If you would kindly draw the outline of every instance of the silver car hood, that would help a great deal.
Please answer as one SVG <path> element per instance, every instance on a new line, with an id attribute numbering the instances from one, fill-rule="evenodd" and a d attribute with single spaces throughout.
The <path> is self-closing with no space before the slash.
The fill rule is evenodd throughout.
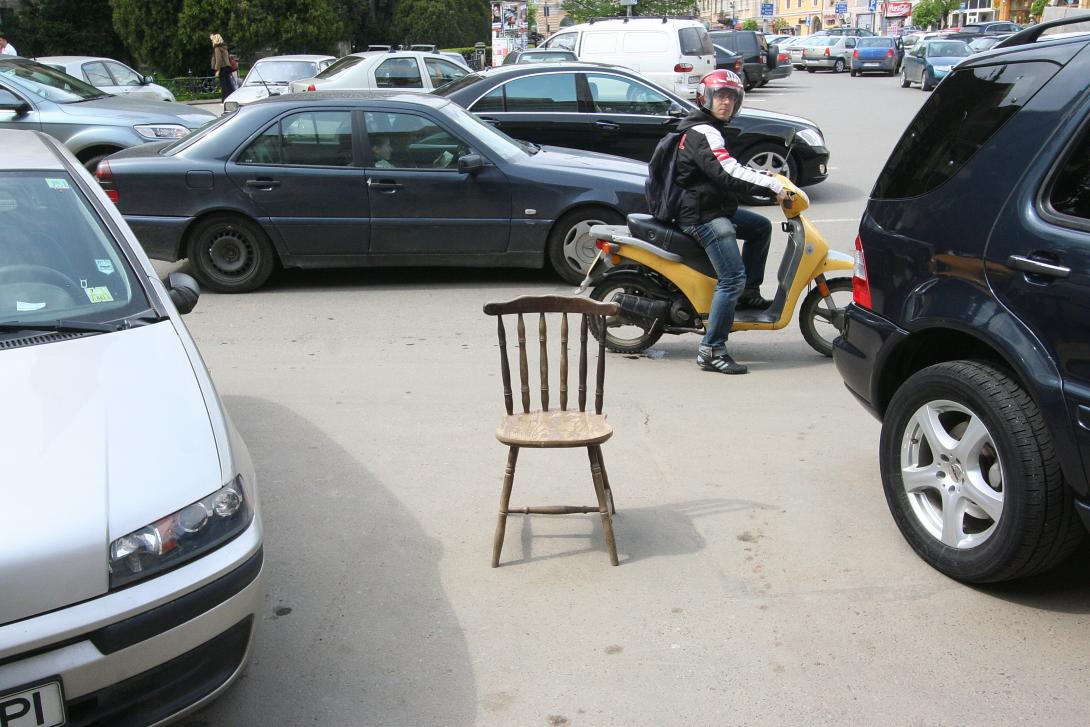
<path id="1" fill-rule="evenodd" d="M 0 483 L 0 625 L 99 596 L 108 590 L 108 543 L 206 496 L 221 486 L 221 469 L 208 411 L 191 364 L 172 322 L 166 321 L 133 329 L 0 352 L 0 374 L 5 382 L 4 416 L 0 418 L 0 449 L 4 463 Z"/>
<path id="2" fill-rule="evenodd" d="M 174 103 L 136 97 L 114 96 L 73 103 L 57 104 L 57 108 L 64 113 L 79 119 L 83 123 L 95 122 L 105 125 L 118 126 L 123 121 L 134 125 L 151 123 L 168 124 L 182 124 L 191 130 L 199 127 L 216 117 L 211 112 L 184 104 Z"/>

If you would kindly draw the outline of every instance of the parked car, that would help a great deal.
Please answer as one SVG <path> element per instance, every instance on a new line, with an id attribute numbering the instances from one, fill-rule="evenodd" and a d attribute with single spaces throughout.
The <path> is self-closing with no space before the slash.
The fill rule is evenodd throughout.
<path id="1" fill-rule="evenodd" d="M 1010 33 L 998 35 L 986 35 L 978 37 L 968 41 L 969 48 L 974 54 L 990 50 L 997 44 L 1011 35 Z"/>
<path id="2" fill-rule="evenodd" d="M 776 53 L 776 67 L 771 70 L 767 80 L 760 85 L 767 85 L 768 82 L 787 78 L 793 73 L 793 65 L 786 49 L 781 46 L 774 46 Z"/>
<path id="3" fill-rule="evenodd" d="M 692 103 L 624 68 L 584 63 L 545 66 L 513 66 L 470 75 L 436 93 L 472 111 L 477 116 L 515 138 L 536 143 L 602 152 L 648 162 L 658 141 L 695 107 Z M 742 163 L 755 168 L 783 173 L 800 185 L 816 184 L 826 178 L 829 153 L 819 127 L 805 119 L 743 107 L 730 124 L 729 146 L 733 155 Z"/>
<path id="4" fill-rule="evenodd" d="M 42 131 L 60 140 L 89 169 L 93 170 L 101 158 L 120 149 L 157 140 L 179 138 L 216 117 L 210 111 L 186 105 L 125 96 L 112 96 L 76 78 L 43 64 L 23 58 L 0 56 L 0 129 L 17 129 Z"/>
<path id="5" fill-rule="evenodd" d="M 814 36 L 803 36 L 790 43 L 787 47 L 788 54 L 794 70 L 801 70 L 805 69 L 805 63 L 803 57 L 803 53 L 806 45 L 816 40 Z"/>
<path id="6" fill-rule="evenodd" d="M 220 292 L 246 292 L 264 285 L 274 268 L 415 265 L 540 267 L 549 263 L 566 281 L 580 281 L 597 252 L 589 232 L 593 224 L 622 222 L 626 214 L 644 210 L 645 164 L 590 152 L 548 148 L 513 140 L 446 99 L 426 94 L 317 93 L 271 97 L 245 107 L 179 143 L 127 150 L 102 162 L 97 173 L 151 257 L 163 260 L 189 259 L 201 284 Z"/>
<path id="7" fill-rule="evenodd" d="M 5 472 L 2 482 L 4 534 L 0 541 L 0 719 L 7 726 L 159 724 L 203 706 L 239 677 L 265 604 L 261 581 L 263 550 L 253 465 L 217 394 L 194 343 L 178 315 L 193 308 L 199 291 L 190 277 L 175 272 L 164 287 L 121 216 L 94 181 L 59 141 L 35 131 L 0 131 L 0 338 L 0 369 L 6 386 L 0 436 Z"/>
<path id="8" fill-rule="evenodd" d="M 962 41 L 945 40 L 929 40 L 917 44 L 912 51 L 905 56 L 901 73 L 901 86 L 906 89 L 913 83 L 919 83 L 922 91 L 930 91 L 963 59 L 973 54 L 968 45 Z"/>
<path id="9" fill-rule="evenodd" d="M 849 27 L 839 27 L 837 28 L 827 28 L 822 30 L 815 34 L 832 37 L 846 36 L 853 37 L 875 37 L 877 34 L 870 29 Z"/>
<path id="10" fill-rule="evenodd" d="M 289 85 L 291 93 L 323 91 L 378 90 L 386 89 L 419 93 L 427 93 L 469 73 L 467 69 L 436 53 L 391 50 L 387 51 L 368 51 L 352 54 L 338 60 L 312 78 L 291 81 Z"/>
<path id="11" fill-rule="evenodd" d="M 126 65 L 108 58 L 81 56 L 50 56 L 33 59 L 38 62 L 52 67 L 71 76 L 79 78 L 109 94 L 148 98 L 156 100 L 174 102 L 176 97 L 166 88 L 154 82 L 154 77 L 141 74 Z"/>
<path id="12" fill-rule="evenodd" d="M 842 337 L 835 342 L 835 363 L 849 390 L 882 421 L 879 457 L 883 490 L 897 526 L 917 554 L 945 575 L 968 582 L 992 582 L 1033 575 L 1058 564 L 1074 550 L 1090 525 L 1090 428 L 1090 368 L 1085 365 L 1088 335 L 1086 312 L 1090 300 L 1090 100 L 1085 93 L 1090 34 L 1052 39 L 1040 32 L 1079 19 L 1071 18 L 1028 28 L 1009 40 L 1016 44 L 965 60 L 937 87 L 902 135 L 871 193 L 856 242 L 854 303 L 847 307 Z"/>
<path id="13" fill-rule="evenodd" d="M 336 57 L 325 55 L 284 55 L 261 58 L 250 69 L 240 87 L 226 98 L 224 105 L 225 112 L 237 111 L 239 107 L 271 95 L 279 95 L 290 92 L 289 86 L 291 81 L 312 78 L 336 61 Z"/>
<path id="14" fill-rule="evenodd" d="M 715 51 L 716 65 L 716 70 L 720 69 L 729 70 L 735 73 L 741 78 L 743 74 L 743 60 L 741 55 L 721 46 L 712 44 Z"/>
<path id="15" fill-rule="evenodd" d="M 850 74 L 854 77 L 867 73 L 876 72 L 882 72 L 892 76 L 898 72 L 904 53 L 903 47 L 899 38 L 889 37 L 866 37 L 858 39 L 856 47 L 851 56 L 850 65 Z"/>
<path id="16" fill-rule="evenodd" d="M 993 21 L 991 22 L 986 22 L 966 24 L 956 31 L 948 35 L 948 39 L 954 39 L 961 40 L 968 42 L 983 35 L 1002 34 L 1011 34 L 1022 29 L 1018 24 L 1007 21 Z"/>
<path id="17" fill-rule="evenodd" d="M 830 70 L 834 73 L 839 73 L 848 68 L 853 53 L 859 40 L 856 36 L 842 35 L 817 37 L 803 48 L 803 61 L 807 72 L 812 73 L 819 69 Z"/>
<path id="18" fill-rule="evenodd" d="M 564 62 L 578 60 L 574 52 L 565 50 L 558 50 L 538 49 L 518 49 L 508 54 L 504 59 L 502 65 L 509 65 L 521 63 Z"/>
<path id="19" fill-rule="evenodd" d="M 767 84 L 773 71 L 777 66 L 778 47 L 769 45 L 763 35 L 755 31 L 714 31 L 709 34 L 713 42 L 742 55 L 744 71 L 743 82 L 747 91 L 754 87 Z"/>
<path id="20" fill-rule="evenodd" d="M 622 66 L 633 70 L 675 94 L 688 99 L 694 99 L 701 78 L 715 68 L 716 62 L 712 42 L 703 24 L 696 20 L 659 17 L 597 20 L 564 28 L 550 37 L 542 48 L 572 50 L 581 61 Z"/>

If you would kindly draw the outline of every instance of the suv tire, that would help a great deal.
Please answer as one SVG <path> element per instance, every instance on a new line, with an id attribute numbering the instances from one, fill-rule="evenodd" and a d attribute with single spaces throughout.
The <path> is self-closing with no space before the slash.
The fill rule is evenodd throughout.
<path id="1" fill-rule="evenodd" d="M 1073 497 L 1064 484 L 1053 442 L 1035 403 L 1015 379 L 992 364 L 978 361 L 953 361 L 930 366 L 909 377 L 895 392 L 882 423 L 880 463 L 886 501 L 903 536 L 922 559 L 949 577 L 969 583 L 996 582 L 1029 576 L 1048 570 L 1070 555 L 1086 535 L 1075 513 Z"/>

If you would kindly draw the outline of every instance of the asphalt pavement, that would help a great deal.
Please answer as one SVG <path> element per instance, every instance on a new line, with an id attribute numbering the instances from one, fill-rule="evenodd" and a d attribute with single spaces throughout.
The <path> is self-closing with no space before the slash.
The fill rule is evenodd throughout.
<path id="1" fill-rule="evenodd" d="M 597 516 L 510 517 L 501 568 L 488 567 L 506 451 L 492 436 L 503 409 L 494 320 L 481 314 L 482 303 L 521 295 L 571 292 L 547 271 L 382 269 L 281 273 L 271 286 L 243 297 L 205 294 L 186 320 L 256 463 L 267 536 L 264 609 L 250 665 L 241 680 L 210 707 L 183 722 L 190 727 L 252 725 L 949 725 L 1086 724 L 1090 586 L 1084 560 L 1029 582 L 972 589 L 933 572 L 904 543 L 885 505 L 877 463 L 879 424 L 848 395 L 831 362 L 809 349 L 797 328 L 732 335 L 729 351 L 752 370 L 742 378 L 702 372 L 694 365 L 697 336 L 667 337 L 644 356 L 609 355 L 604 408 L 617 433 L 603 447 L 618 511 L 614 524 L 622 565 L 610 568 Z M 899 88 L 897 78 L 798 73 L 746 95 L 751 107 L 804 116 L 820 123 L 832 153 L 830 179 L 810 189 L 812 219 L 836 249 L 850 253 L 867 194 L 890 151 L 927 94 Z M 522 451 L 511 505 L 589 504 L 595 499 L 584 451 Z M 764 293 L 769 296 L 783 241 L 777 225 Z"/>

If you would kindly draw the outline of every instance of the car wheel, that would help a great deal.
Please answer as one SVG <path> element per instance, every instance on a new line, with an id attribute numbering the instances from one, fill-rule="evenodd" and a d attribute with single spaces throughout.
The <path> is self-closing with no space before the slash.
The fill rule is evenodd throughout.
<path id="1" fill-rule="evenodd" d="M 904 69 L 902 69 L 901 74 L 901 82 L 900 84 L 902 88 L 908 88 L 911 84 Z"/>
<path id="2" fill-rule="evenodd" d="M 921 91 L 927 92 L 933 90 L 933 85 L 929 73 L 925 70 L 921 76 L 921 86 L 920 84 Z"/>
<path id="3" fill-rule="evenodd" d="M 815 69 L 813 68 L 807 67 L 806 69 L 808 73 L 815 73 Z"/>
<path id="4" fill-rule="evenodd" d="M 758 85 L 760 87 L 764 87 L 770 82 L 766 79 L 763 80 L 762 79 Z"/>
<path id="5" fill-rule="evenodd" d="M 612 351 L 622 353 L 638 353 L 644 351 L 658 341 L 664 333 L 663 325 L 660 321 L 651 322 L 629 319 L 623 314 L 605 317 L 605 346 Z M 589 294 L 592 299 L 605 302 L 611 302 L 616 294 L 624 294 L 666 299 L 665 293 L 647 277 L 635 272 L 621 274 L 617 273 L 608 277 L 593 288 Z M 592 327 L 592 333 L 596 340 L 601 340 L 601 331 L 596 327 Z"/>
<path id="6" fill-rule="evenodd" d="M 190 233 L 187 254 L 199 282 L 208 289 L 224 293 L 240 293 L 252 291 L 265 283 L 273 272 L 277 261 L 275 252 L 264 230 L 250 219 L 236 215 L 217 215 L 200 221 Z"/>
<path id="7" fill-rule="evenodd" d="M 850 76 L 853 77 L 858 77 L 860 72 L 859 71 L 855 69 L 851 69 L 850 72 Z"/>
<path id="8" fill-rule="evenodd" d="M 843 72 L 845 68 L 845 64 L 843 59 L 837 59 L 834 64 L 833 72 L 837 74 Z"/>
<path id="9" fill-rule="evenodd" d="M 547 253 L 552 267 L 566 282 L 578 284 L 584 279 L 588 268 L 598 254 L 594 239 L 590 235 L 590 228 L 596 225 L 615 225 L 623 223 L 623 218 L 616 212 L 602 208 L 581 208 L 565 214 L 555 224 L 549 236 Z"/>
<path id="10" fill-rule="evenodd" d="M 851 278 L 841 278 L 826 279 L 830 295 L 828 300 L 822 296 L 820 289 L 815 286 L 805 297 L 799 310 L 799 324 L 805 341 L 816 351 L 824 356 L 829 357 L 833 356 L 833 342 L 843 330 L 845 310 L 853 298 L 853 287 Z"/>
<path id="11" fill-rule="evenodd" d="M 743 165 L 759 170 L 781 174 L 789 178 L 793 182 L 797 182 L 797 167 L 786 147 L 773 143 L 762 143 L 754 146 L 743 154 L 740 161 Z M 764 205 L 773 204 L 769 200 L 746 195 L 739 195 L 742 202 L 748 205 Z"/>
<path id="12" fill-rule="evenodd" d="M 83 153 L 89 153 L 89 156 L 80 156 L 79 160 L 87 171 L 93 176 L 97 169 L 98 164 L 106 157 L 121 150 L 121 148 L 104 148 L 100 147 L 92 150 L 87 150 Z"/>
<path id="13" fill-rule="evenodd" d="M 1003 581 L 1043 572 L 1062 561 L 1079 545 L 1085 534 L 1062 476 L 1052 439 L 1035 402 L 1014 378 L 987 362 L 953 361 L 934 365 L 917 372 L 900 386 L 889 405 L 883 421 L 880 444 L 880 464 L 886 499 L 899 529 L 917 554 L 937 570 L 957 580 L 974 583 Z"/>
<path id="14" fill-rule="evenodd" d="M 754 88 L 754 85 L 747 77 L 743 79 L 743 85 L 744 91 L 749 92 Z"/>

